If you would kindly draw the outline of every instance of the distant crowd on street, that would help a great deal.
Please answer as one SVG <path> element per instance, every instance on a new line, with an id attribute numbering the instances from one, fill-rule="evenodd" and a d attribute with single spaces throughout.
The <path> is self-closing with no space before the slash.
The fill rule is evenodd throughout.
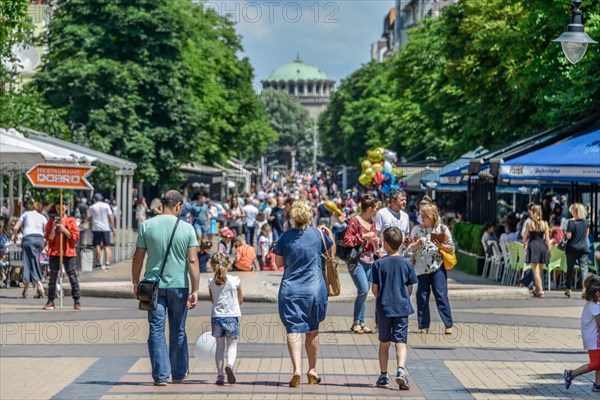
<path id="1" fill-rule="evenodd" d="M 27 299 L 31 286 L 36 290 L 34 298 L 47 298 L 43 310 L 55 310 L 55 298 L 63 293 L 57 293 L 58 284 L 64 269 L 70 283 L 74 309 L 78 310 L 82 308 L 80 300 L 78 257 L 78 245 L 83 227 L 89 227 L 92 235 L 92 244 L 94 251 L 95 268 L 99 270 L 110 270 L 112 236 L 115 232 L 115 208 L 105 200 L 99 192 L 93 196 L 92 204 L 88 206 L 86 198 L 81 198 L 70 213 L 66 202 L 31 201 L 27 210 L 18 217 L 7 218 L 4 214 L 0 216 L 0 286 L 23 287 L 22 297 Z M 19 262 L 12 266 L 8 256 L 12 253 Z"/>

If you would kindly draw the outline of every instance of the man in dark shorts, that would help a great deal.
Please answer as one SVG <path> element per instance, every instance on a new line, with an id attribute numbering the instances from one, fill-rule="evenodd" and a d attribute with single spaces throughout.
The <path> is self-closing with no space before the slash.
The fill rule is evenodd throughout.
<path id="1" fill-rule="evenodd" d="M 111 255 L 111 233 L 115 233 L 115 221 L 113 211 L 111 206 L 103 201 L 103 196 L 99 193 L 95 193 L 93 200 L 93 204 L 88 209 L 88 220 L 91 220 L 91 228 L 93 235 L 93 243 L 96 263 L 95 268 L 110 269 Z M 102 249 L 105 252 L 104 267 L 102 265 Z"/>

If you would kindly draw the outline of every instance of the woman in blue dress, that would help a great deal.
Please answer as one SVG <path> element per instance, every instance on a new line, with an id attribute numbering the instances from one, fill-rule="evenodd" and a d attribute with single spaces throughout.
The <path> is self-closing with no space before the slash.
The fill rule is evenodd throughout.
<path id="1" fill-rule="evenodd" d="M 278 241 L 274 250 L 276 263 L 279 268 L 285 267 L 278 298 L 280 318 L 286 329 L 287 335 L 287 342 L 293 368 L 293 376 L 289 383 L 290 387 L 299 387 L 301 378 L 301 359 L 302 339 L 301 334 L 305 333 L 305 344 L 309 366 L 307 377 L 309 384 L 317 384 L 321 381 L 316 370 L 319 342 L 318 335 L 319 323 L 325 319 L 327 306 L 327 291 L 322 271 L 322 255 L 327 251 L 330 255 L 335 253 L 335 248 L 331 232 L 328 228 L 322 227 L 323 234 L 316 228 L 308 226 L 312 220 L 312 208 L 308 201 L 294 201 L 290 214 L 294 227 L 283 234 Z"/>

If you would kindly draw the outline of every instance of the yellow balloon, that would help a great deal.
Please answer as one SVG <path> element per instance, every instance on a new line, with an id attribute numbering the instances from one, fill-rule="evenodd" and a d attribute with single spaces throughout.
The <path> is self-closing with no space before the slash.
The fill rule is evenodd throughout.
<path id="1" fill-rule="evenodd" d="M 391 174 L 396 176 L 399 179 L 401 179 L 403 175 L 403 172 L 401 168 L 392 168 Z"/>
<path id="2" fill-rule="evenodd" d="M 333 212 L 337 213 L 338 215 L 342 215 L 342 212 L 333 201 L 329 200 L 324 203 L 325 208 L 330 211 Z"/>
<path id="3" fill-rule="evenodd" d="M 367 151 L 369 161 L 373 162 L 371 163 L 381 162 L 383 159 L 383 153 L 378 149 L 373 149 L 375 150 L 371 150 Z"/>
<path id="4" fill-rule="evenodd" d="M 370 167 L 365 170 L 364 170 L 363 174 L 372 179 L 372 178 L 375 174 L 374 168 Z"/>
<path id="5" fill-rule="evenodd" d="M 370 161 L 368 159 L 364 159 L 361 164 L 362 170 L 363 171 L 364 171 L 372 165 Z"/>
<path id="6" fill-rule="evenodd" d="M 360 175 L 358 179 L 359 183 L 364 186 L 370 186 L 368 185 L 372 182 L 372 178 L 371 178 L 364 173 Z"/>
<path id="7" fill-rule="evenodd" d="M 372 165 L 373 172 L 374 170 L 375 172 L 375 173 L 384 171 L 383 170 L 383 165 L 380 163 L 376 163 Z"/>

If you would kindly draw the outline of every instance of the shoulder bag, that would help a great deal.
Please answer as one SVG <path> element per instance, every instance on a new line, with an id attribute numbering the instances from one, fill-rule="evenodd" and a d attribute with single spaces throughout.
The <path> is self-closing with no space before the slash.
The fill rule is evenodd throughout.
<path id="1" fill-rule="evenodd" d="M 442 257 L 445 270 L 450 270 L 454 268 L 457 263 L 457 258 L 455 252 L 447 252 L 441 249 L 438 249 Z M 440 233 L 442 234 L 431 234 L 432 239 L 435 239 L 444 244 L 447 239 L 445 232 Z"/>
<path id="2" fill-rule="evenodd" d="M 323 232 L 320 228 L 319 231 L 325 250 L 322 256 L 322 270 L 325 282 L 327 288 L 328 296 L 334 297 L 335 296 L 339 296 L 341 291 L 341 285 L 339 277 L 338 268 L 338 262 L 330 256 L 327 248 L 326 243 Z"/>
<path id="3" fill-rule="evenodd" d="M 174 227 L 167 247 L 166 252 L 157 280 L 148 279 L 144 279 L 138 283 L 138 291 L 137 298 L 139 301 L 139 309 L 143 311 L 154 311 L 157 309 L 158 301 L 158 294 L 159 284 L 168 258 L 175 233 L 180 220 L 178 217 Z"/>

